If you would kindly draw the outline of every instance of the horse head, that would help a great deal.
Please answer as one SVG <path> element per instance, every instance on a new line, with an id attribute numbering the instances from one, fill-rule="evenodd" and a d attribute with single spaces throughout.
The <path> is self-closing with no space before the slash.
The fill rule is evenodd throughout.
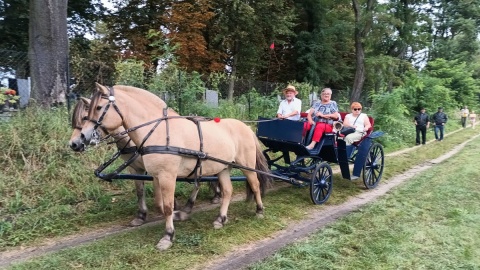
<path id="1" fill-rule="evenodd" d="M 75 106 L 72 114 L 71 123 L 73 131 L 69 142 L 69 146 L 73 149 L 72 150 L 80 152 L 85 150 L 86 146 L 81 138 L 81 130 L 85 121 L 86 117 L 88 116 L 88 112 L 91 100 L 82 96 Z"/>
<path id="2" fill-rule="evenodd" d="M 113 88 L 108 88 L 100 84 L 96 83 L 96 90 L 92 97 L 85 122 L 84 123 L 80 132 L 81 141 L 85 145 L 87 145 L 98 139 L 98 135 L 100 131 L 104 131 L 106 133 L 110 133 L 122 126 L 123 118 L 122 114 L 117 106 L 113 90 Z"/>
<path id="3" fill-rule="evenodd" d="M 163 111 L 167 111 L 169 115 L 178 115 L 175 111 L 168 109 L 167 105 L 161 98 L 146 90 L 130 86 L 118 85 L 111 87 L 106 87 L 97 83 L 95 92 L 92 97 L 91 104 L 88 113 L 88 120 L 84 125 L 81 132 L 82 139 L 85 144 L 89 144 L 94 137 L 96 129 L 102 128 L 111 134 L 115 130 L 121 127 L 127 128 L 157 119 L 163 115 Z"/>

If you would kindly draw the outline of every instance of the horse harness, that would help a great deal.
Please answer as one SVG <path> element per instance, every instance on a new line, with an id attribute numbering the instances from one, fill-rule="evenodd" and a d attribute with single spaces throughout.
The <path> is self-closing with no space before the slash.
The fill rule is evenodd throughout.
<path id="1" fill-rule="evenodd" d="M 162 117 L 131 128 L 125 130 L 113 135 L 108 135 L 101 140 L 104 141 L 109 137 L 122 136 L 138 129 L 155 123 L 138 147 L 130 147 L 126 148 L 127 143 L 123 148 L 118 150 L 108 161 L 98 167 L 95 171 L 95 175 L 105 180 L 109 182 L 117 175 L 133 162 L 139 155 L 156 154 L 170 154 L 197 158 L 197 164 L 187 178 L 195 174 L 193 179 L 196 185 L 202 177 L 202 161 L 206 160 L 210 160 L 224 164 L 236 168 L 271 175 L 262 171 L 240 165 L 234 162 L 230 162 L 210 156 L 203 151 L 203 136 L 200 122 L 214 120 L 211 118 L 192 116 L 168 116 L 167 108 L 163 108 L 163 117 Z M 199 151 L 175 146 L 170 146 L 169 122 L 168 120 L 177 118 L 187 119 L 196 124 L 200 142 Z M 108 100 L 108 104 L 105 106 L 104 110 L 98 120 L 87 119 L 95 124 L 94 131 L 99 127 L 104 128 L 102 122 L 109 108 L 112 106 L 124 122 L 124 118 L 115 102 L 113 87 L 108 87 L 110 94 L 107 98 L 103 94 L 101 98 Z M 166 124 L 166 145 L 160 146 L 143 146 L 144 144 L 163 120 Z M 100 177 L 101 173 L 122 154 L 128 154 L 133 153 L 131 157 L 111 173 L 104 175 Z"/>

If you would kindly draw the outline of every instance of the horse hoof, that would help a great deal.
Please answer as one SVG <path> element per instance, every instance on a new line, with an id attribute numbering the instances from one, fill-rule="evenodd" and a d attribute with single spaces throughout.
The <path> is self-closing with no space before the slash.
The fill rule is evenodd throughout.
<path id="1" fill-rule="evenodd" d="M 222 223 L 218 221 L 214 221 L 213 223 L 214 229 L 219 229 L 223 227 L 223 224 Z"/>
<path id="2" fill-rule="evenodd" d="M 219 216 L 213 223 L 214 229 L 219 229 L 223 227 L 228 221 L 228 218 L 226 217 L 223 218 Z"/>
<path id="3" fill-rule="evenodd" d="M 162 251 L 169 249 L 172 245 L 173 244 L 170 240 L 162 238 L 157 244 L 156 246 L 157 250 Z"/>
<path id="4" fill-rule="evenodd" d="M 256 217 L 260 219 L 263 219 L 265 217 L 263 213 L 256 213 Z"/>
<path id="5" fill-rule="evenodd" d="M 135 227 L 143 225 L 145 222 L 146 221 L 140 218 L 136 218 L 130 222 L 130 226 Z"/>
<path id="6" fill-rule="evenodd" d="M 222 201 L 221 200 L 219 197 L 215 197 L 211 199 L 211 203 L 214 204 L 218 204 Z"/>
<path id="7" fill-rule="evenodd" d="M 173 220 L 176 221 L 184 221 L 188 219 L 189 217 L 190 216 L 186 213 L 182 211 L 175 211 L 173 215 Z"/>

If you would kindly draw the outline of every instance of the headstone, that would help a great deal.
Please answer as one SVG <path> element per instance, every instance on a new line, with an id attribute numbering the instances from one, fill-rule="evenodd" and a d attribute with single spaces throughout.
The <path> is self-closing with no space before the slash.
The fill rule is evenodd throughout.
<path id="1" fill-rule="evenodd" d="M 314 102 L 318 99 L 318 96 L 316 92 L 313 92 L 309 94 L 309 100 L 310 106 L 312 106 Z"/>
<path id="2" fill-rule="evenodd" d="M 218 108 L 218 102 L 219 104 L 218 97 L 218 92 L 213 90 L 206 89 L 205 94 L 205 100 L 207 105 L 211 107 Z"/>
<path id="3" fill-rule="evenodd" d="M 28 105 L 28 102 L 30 98 L 31 88 L 30 78 L 26 79 L 17 79 L 18 93 L 20 96 L 20 107 L 22 108 Z"/>

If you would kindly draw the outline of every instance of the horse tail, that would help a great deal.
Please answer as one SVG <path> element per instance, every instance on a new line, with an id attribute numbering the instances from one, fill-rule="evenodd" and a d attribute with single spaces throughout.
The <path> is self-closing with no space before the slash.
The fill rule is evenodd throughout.
<path id="1" fill-rule="evenodd" d="M 255 169 L 261 171 L 265 172 L 270 173 L 270 169 L 269 169 L 267 160 L 264 155 L 262 149 L 261 145 L 256 137 L 254 137 L 254 138 L 256 145 L 256 162 Z M 273 180 L 271 176 L 261 173 L 257 173 L 257 177 L 259 181 L 260 185 L 260 189 L 262 197 L 263 197 L 267 188 L 271 187 Z M 249 201 L 253 199 L 254 195 L 253 191 L 248 183 L 246 183 L 247 189 L 247 201 Z"/>

